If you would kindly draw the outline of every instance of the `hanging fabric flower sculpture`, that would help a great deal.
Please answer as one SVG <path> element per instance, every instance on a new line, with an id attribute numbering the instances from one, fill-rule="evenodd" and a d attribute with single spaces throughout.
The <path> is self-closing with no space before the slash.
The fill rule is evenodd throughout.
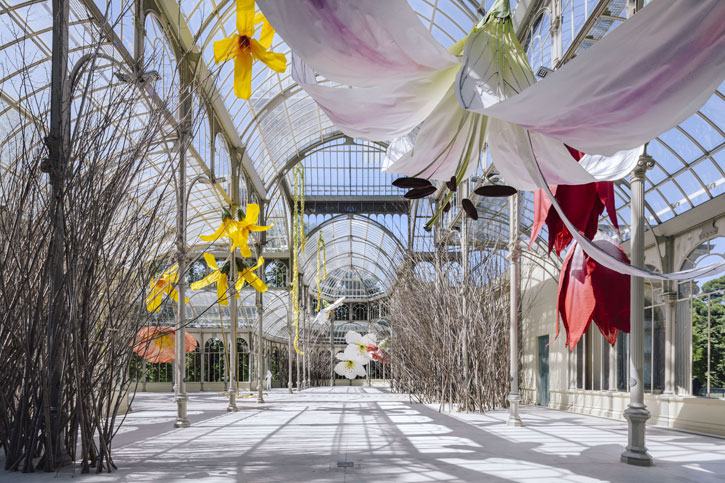
<path id="1" fill-rule="evenodd" d="M 388 362 L 381 348 L 377 344 L 377 339 L 375 335 L 371 333 L 364 336 L 357 332 L 353 331 L 347 331 L 345 338 L 348 344 L 344 351 L 336 354 L 336 358 L 340 361 L 335 367 L 335 372 L 339 375 L 347 377 L 349 379 L 354 379 L 358 376 L 362 377 L 366 376 L 365 367 L 372 359 L 381 362 Z M 383 341 L 382 345 L 387 343 L 387 341 Z"/>
<path id="2" fill-rule="evenodd" d="M 190 286 L 192 290 L 198 290 L 211 284 L 216 282 L 218 302 L 224 306 L 228 305 L 227 295 L 228 285 L 228 280 L 230 265 L 228 261 L 224 263 L 221 268 L 217 265 L 215 257 L 208 253 L 204 253 L 203 255 L 208 267 L 213 270 L 207 276 L 200 280 L 191 284 Z"/>
<path id="3" fill-rule="evenodd" d="M 149 294 L 146 299 L 146 307 L 149 312 L 154 312 L 158 311 L 164 298 L 164 294 L 168 294 L 171 299 L 178 302 L 178 293 L 174 286 L 178 281 L 178 265 L 175 265 L 164 272 L 159 278 L 150 280 Z M 188 303 L 188 298 L 184 300 Z"/>
<path id="4" fill-rule="evenodd" d="M 219 303 L 224 306 L 228 305 L 227 293 L 228 289 L 228 279 L 231 266 L 229 260 L 225 261 L 221 268 L 217 265 L 215 257 L 208 253 L 202 254 L 208 266 L 213 271 L 202 279 L 191 284 L 192 290 L 198 290 L 213 283 L 217 283 L 217 294 Z M 259 292 L 265 292 L 268 288 L 266 284 L 253 272 L 263 265 L 264 261 L 263 257 L 260 258 L 255 266 L 247 268 L 241 259 L 237 258 L 233 256 L 237 265 L 238 277 L 235 287 L 238 293 L 246 282 Z M 240 298 L 237 293 L 236 298 Z"/>
<path id="5" fill-rule="evenodd" d="M 366 373 L 364 365 L 369 361 L 363 357 L 350 355 L 346 353 L 337 353 L 336 358 L 340 361 L 336 364 L 334 369 L 337 374 L 352 380 L 359 376 L 361 377 L 365 377 Z"/>
<path id="6" fill-rule="evenodd" d="M 725 1 L 707 0 L 692 3 L 655 0 L 594 45 L 537 84 L 513 30 L 509 0 L 497 0 L 467 38 L 446 50 L 437 42 L 405 0 L 378 2 L 352 2 L 345 0 L 296 0 L 292 2 L 258 0 L 260 7 L 294 51 L 292 76 L 342 132 L 352 137 L 376 141 L 390 140 L 385 169 L 408 176 L 460 183 L 478 163 L 484 132 L 493 164 L 509 185 L 520 190 L 544 189 L 548 185 L 574 185 L 617 180 L 630 173 L 642 151 L 642 145 L 687 118 L 705 103 L 720 83 L 725 59 L 725 24 L 719 20 L 725 15 Z M 624 264 L 602 251 L 573 229 L 571 235 L 600 262 L 623 273 L 654 278 L 681 279 L 714 274 L 725 269 L 725 264 L 667 276 Z M 572 160 L 564 143 L 588 153 L 577 163 Z M 437 190 L 427 184 L 411 195 L 428 196 Z M 623 60 L 621 53 L 633 44 L 639 46 Z M 318 84 L 315 72 L 325 79 L 325 84 Z M 622 83 L 630 86 L 623 98 Z"/>
<path id="7" fill-rule="evenodd" d="M 600 182 L 581 185 L 560 185 L 551 187 L 552 192 L 572 224 L 587 238 L 592 240 L 598 231 L 599 219 L 605 207 L 614 227 L 619 230 L 614 201 L 614 193 L 613 182 L 609 181 Z M 542 190 L 537 190 L 534 194 L 534 221 L 531 233 L 529 248 L 531 247 L 546 222 L 548 230 L 548 250 L 550 254 L 553 248 L 556 254 L 560 255 L 572 241 L 573 237 L 564 224 L 557 211 L 552 207 L 552 203 Z M 570 154 L 578 161 L 584 154 L 569 147 Z"/>
<path id="8" fill-rule="evenodd" d="M 246 267 L 242 260 L 236 259 L 239 280 L 238 278 L 235 288 L 238 292 L 242 289 L 245 282 L 254 288 L 257 292 L 264 292 L 268 290 L 268 286 L 253 272 L 264 265 L 264 258 L 260 257 L 257 262 L 253 267 Z"/>
<path id="9" fill-rule="evenodd" d="M 255 14 L 255 5 L 254 0 L 236 0 L 236 24 L 237 32 L 230 37 L 214 42 L 214 55 L 216 63 L 234 59 L 234 91 L 237 98 L 249 99 L 251 92 L 251 81 L 252 65 L 255 60 L 261 61 L 270 68 L 278 72 L 284 72 L 286 68 L 286 55 L 267 51 L 271 46 L 275 30 L 261 13 Z M 262 24 L 259 40 L 254 39 L 255 25 Z"/>
<path id="10" fill-rule="evenodd" d="M 351 136 L 375 141 L 391 140 L 384 166 L 385 170 L 414 177 L 429 178 L 458 184 L 475 170 L 488 128 L 488 117 L 476 110 L 516 95 L 536 82 L 526 57 L 513 32 L 509 0 L 498 0 L 469 36 L 445 50 L 420 22 L 415 12 L 404 1 L 392 0 L 382 6 L 375 2 L 353 2 L 300 0 L 291 5 L 265 0 L 260 0 L 260 6 L 294 50 L 292 76 L 341 130 Z M 598 180 L 584 169 L 575 167 L 561 172 L 560 163 L 542 168 L 553 183 L 584 183 Z M 505 163 L 514 163 L 516 176 L 506 176 L 507 182 L 522 190 L 536 187 L 522 161 L 514 156 L 506 156 Z M 343 89 L 316 83 L 314 70 L 327 79 L 352 87 Z M 321 35 L 310 36 L 306 25 L 314 25 L 321 30 Z M 339 24 L 347 25 L 343 32 L 335 27 Z M 542 152 L 547 159 L 557 153 Z M 517 147 L 509 144 L 508 148 L 515 154 Z M 488 136 L 489 145 L 498 141 Z M 375 31 L 375 39 L 367 38 Z M 607 176 L 617 176 L 610 170 Z"/>
<path id="11" fill-rule="evenodd" d="M 250 232 L 258 232 L 270 230 L 273 225 L 263 226 L 257 224 L 259 217 L 260 209 L 258 204 L 248 204 L 246 214 L 240 209 L 237 214 L 239 221 L 233 221 L 228 230 L 229 235 L 233 242 L 231 251 L 238 247 L 243 257 L 251 257 L 251 252 L 248 246 L 248 238 Z"/>
<path id="12" fill-rule="evenodd" d="M 134 352 L 148 361 L 154 363 L 163 362 L 169 362 L 175 360 L 175 330 L 170 327 L 163 327 L 156 326 L 142 328 L 136 335 L 132 344 Z M 185 352 L 192 352 L 196 349 L 198 344 L 194 337 L 187 333 L 185 335 Z"/>
<path id="13" fill-rule="evenodd" d="M 205 241 L 214 242 L 224 235 L 232 241 L 230 251 L 233 251 L 238 247 L 243 257 L 251 257 L 251 251 L 248 246 L 248 238 L 250 232 L 259 232 L 268 230 L 274 225 L 265 226 L 261 225 L 257 225 L 260 211 L 259 205 L 255 203 L 251 203 L 247 205 L 247 213 L 240 209 L 237 212 L 238 220 L 234 220 L 228 210 L 222 209 L 222 222 L 218 229 L 213 233 L 209 235 L 201 235 L 200 238 Z"/>
<path id="14" fill-rule="evenodd" d="M 388 340 L 384 339 L 381 343 L 377 345 L 373 344 L 368 344 L 367 347 L 368 356 L 372 359 L 378 362 L 385 364 L 389 362 L 385 353 L 387 349 L 388 344 Z"/>
<path id="15" fill-rule="evenodd" d="M 567 335 L 566 344 L 572 351 L 593 320 L 602 334 L 611 345 L 615 344 L 619 330 L 629 333 L 630 323 L 630 276 L 621 274 L 603 266 L 589 257 L 576 242 L 563 262 L 558 291 L 558 314 L 561 318 Z M 623 262 L 629 263 L 628 258 L 617 243 L 609 237 L 598 234 L 592 243 Z M 557 323 L 557 338 L 559 333 L 559 327 Z"/>
<path id="16" fill-rule="evenodd" d="M 375 345 L 377 341 L 375 334 L 368 334 L 364 336 L 357 332 L 353 331 L 348 331 L 345 337 L 348 347 L 346 351 L 350 350 L 350 353 L 363 357 L 367 356 L 367 346 L 370 344 Z"/>

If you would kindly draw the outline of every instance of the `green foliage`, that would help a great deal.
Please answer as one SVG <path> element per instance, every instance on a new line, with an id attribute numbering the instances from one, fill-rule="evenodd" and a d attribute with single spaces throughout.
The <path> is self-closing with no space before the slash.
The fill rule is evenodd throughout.
<path id="1" fill-rule="evenodd" d="M 191 265 L 187 273 L 186 280 L 188 284 L 198 281 L 205 277 L 207 273 L 207 269 L 205 263 L 197 261 Z"/>
<path id="2" fill-rule="evenodd" d="M 692 330 L 693 342 L 693 378 L 697 377 L 704 387 L 707 381 L 708 342 L 708 298 L 706 294 L 710 293 L 709 297 L 710 313 L 710 364 L 711 388 L 725 388 L 725 298 L 722 293 L 725 288 L 725 276 L 708 281 L 702 287 L 702 296 L 692 300 L 693 320 Z"/>
<path id="3" fill-rule="evenodd" d="M 269 265 L 266 271 L 266 282 L 268 286 L 275 287 L 287 287 L 287 266 L 283 262 L 279 261 L 275 261 Z"/>

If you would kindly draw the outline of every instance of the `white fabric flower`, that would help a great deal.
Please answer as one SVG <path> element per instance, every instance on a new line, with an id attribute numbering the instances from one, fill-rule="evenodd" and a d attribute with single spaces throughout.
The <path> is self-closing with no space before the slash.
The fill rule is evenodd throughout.
<path id="1" fill-rule="evenodd" d="M 348 355 L 344 353 L 337 353 L 336 357 L 340 362 L 337 363 L 334 369 L 337 374 L 352 380 L 359 376 L 361 377 L 365 377 L 366 373 L 362 359 L 353 355 L 353 357 L 348 359 Z"/>
<path id="2" fill-rule="evenodd" d="M 349 346 L 345 349 L 345 353 L 351 355 L 356 355 L 368 361 L 370 360 L 367 348 L 368 344 L 377 345 L 377 339 L 375 334 L 370 333 L 364 336 L 357 332 L 353 331 L 348 331 L 345 338 Z"/>
<path id="3" fill-rule="evenodd" d="M 360 364 L 364 365 L 371 361 L 368 356 L 366 346 L 361 346 L 363 347 L 362 352 L 359 344 L 349 344 L 345 349 L 343 353 L 345 359 L 353 359 L 357 360 Z"/>

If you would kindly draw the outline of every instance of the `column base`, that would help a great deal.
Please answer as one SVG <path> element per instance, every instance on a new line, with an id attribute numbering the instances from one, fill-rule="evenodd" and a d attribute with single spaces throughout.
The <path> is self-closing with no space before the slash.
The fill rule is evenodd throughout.
<path id="1" fill-rule="evenodd" d="M 187 417 L 187 402 L 188 398 L 185 393 L 175 396 L 175 401 L 177 405 L 177 415 L 176 420 L 174 424 L 174 428 L 186 428 L 190 426 L 190 423 Z"/>
<path id="2" fill-rule="evenodd" d="M 627 464 L 646 467 L 653 465 L 653 460 L 647 451 L 645 444 L 645 438 L 646 422 L 650 417 L 650 413 L 643 404 L 634 406 L 630 404 L 628 408 L 624 411 L 624 416 L 628 422 L 628 445 L 620 457 L 620 461 Z"/>
<path id="3" fill-rule="evenodd" d="M 507 426 L 512 427 L 523 427 L 523 423 L 520 418 L 519 413 L 519 404 L 521 399 L 518 394 L 511 394 L 506 398 L 509 402 L 509 415 L 507 421 Z"/>
<path id="4" fill-rule="evenodd" d="M 236 394 L 237 393 L 234 392 L 230 393 L 229 403 L 228 406 L 226 410 L 228 412 L 236 412 L 239 410 L 236 403 Z"/>
<path id="5" fill-rule="evenodd" d="M 646 448 L 643 453 L 637 453 L 633 452 L 628 449 L 620 456 L 620 461 L 627 464 L 632 465 L 645 467 L 649 467 L 653 465 L 653 460 L 651 456 L 646 452 Z"/>
<path id="6" fill-rule="evenodd" d="M 184 418 L 177 418 L 176 422 L 174 424 L 174 428 L 186 428 L 190 427 L 190 423 L 188 419 Z"/>

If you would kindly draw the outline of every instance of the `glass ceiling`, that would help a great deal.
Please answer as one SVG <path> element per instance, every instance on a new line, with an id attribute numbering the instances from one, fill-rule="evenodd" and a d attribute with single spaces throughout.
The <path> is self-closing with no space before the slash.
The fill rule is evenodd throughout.
<path id="1" fill-rule="evenodd" d="M 205 328 L 231 327 L 231 317 L 229 307 L 218 304 L 216 288 L 193 291 L 189 289 L 186 294 L 189 300 L 187 307 L 187 317 L 190 327 Z M 287 338 L 287 330 L 289 299 L 289 292 L 284 289 L 270 288 L 263 296 L 264 311 L 263 318 L 263 331 L 267 336 L 282 340 Z M 250 288 L 246 288 L 241 291 L 237 304 L 239 309 L 238 328 L 257 330 L 258 316 L 256 306 L 256 291 Z M 167 323 L 173 326 L 174 320 L 172 311 L 167 311 L 168 317 Z"/>
<path id="2" fill-rule="evenodd" d="M 215 67 L 212 56 L 212 41 L 228 36 L 234 28 L 234 0 L 181 0 L 181 18 L 158 20 L 153 14 L 146 19 L 145 49 L 159 53 L 152 63 L 162 77 L 155 87 L 161 94 L 179 89 L 174 50 L 167 38 L 190 32 L 204 61 L 215 78 L 215 109 L 221 106 L 234 128 L 216 136 L 221 127 L 211 125 L 211 111 L 198 97 L 194 101 L 197 118 L 194 142 L 189 151 L 188 180 L 213 173 L 228 180 L 214 185 L 196 182 L 190 192 L 188 241 L 193 246 L 199 233 L 211 233 L 219 224 L 219 207 L 229 201 L 230 138 L 239 137 L 254 170 L 267 190 L 276 231 L 268 235 L 274 251 L 288 251 L 288 187 L 277 188 L 275 180 L 286 180 L 290 163 L 302 159 L 308 171 L 308 196 L 395 196 L 400 194 L 389 187 L 390 176 L 377 172 L 384 145 L 351 140 L 342 136 L 313 102 L 291 79 L 289 73 L 279 74 L 255 65 L 252 97 L 248 101 L 237 99 L 232 92 L 232 62 Z M 724 194 L 725 183 L 725 82 L 697 114 L 650 142 L 647 148 L 657 165 L 646 174 L 646 211 L 650 226 L 656 226 Z M 51 0 L 0 0 L 0 133 L 3 139 L 33 121 L 24 117 L 29 107 L 48 106 L 52 8 Z M 532 3 L 544 6 L 532 15 L 520 35 L 534 70 L 541 65 L 555 67 L 581 53 L 626 20 L 625 0 L 561 0 L 562 24 L 561 45 L 552 40 L 549 1 Z M 328 271 L 342 281 L 346 277 L 374 280 L 386 291 L 390 286 L 390 272 L 402 253 L 399 240 L 406 240 L 407 227 L 386 230 L 357 215 L 329 225 L 340 227 L 330 238 Z M 119 62 L 131 65 L 134 54 L 134 0 L 72 0 L 71 5 L 70 64 L 87 51 L 98 32 L 107 6 L 115 37 L 103 46 L 104 51 Z M 478 18 L 478 2 L 470 0 L 409 0 L 411 6 L 436 38 L 446 47 L 466 35 Z M 506 209 L 498 201 L 478 200 L 480 210 L 489 213 L 473 226 L 473 233 L 483 244 L 506 237 Z M 143 181 L 149 189 L 167 184 L 172 177 L 168 166 L 174 144 L 168 140 L 151 153 Z M 617 209 L 623 237 L 628 238 L 629 210 L 629 182 L 621 179 L 616 185 Z M 414 249 L 426 249 L 431 239 L 419 219 L 412 228 Z M 314 288 L 316 260 L 306 258 L 304 282 Z M 531 196 L 526 193 L 521 212 L 525 229 L 531 225 Z M 413 213 L 422 218 L 432 215 L 430 201 L 420 200 Z M 12 163 L 6 146 L 0 150 L 3 173 Z M 289 49 L 277 35 L 272 50 L 289 54 Z M 170 240 L 174 225 L 172 218 L 159 218 L 167 228 Z M 159 5 L 177 8 L 174 0 L 160 0 Z M 172 137 L 175 127 L 170 123 L 167 136 Z M 483 8 L 489 8 L 493 0 L 485 0 Z M 45 114 L 42 108 L 33 110 L 36 115 Z M 515 13 L 517 21 L 528 17 Z M 341 272 L 346 266 L 357 272 Z M 384 239 L 389 247 L 380 250 Z M 108 73 L 109 85 L 115 79 Z"/>
<path id="3" fill-rule="evenodd" d="M 331 302 L 345 295 L 349 300 L 367 300 L 381 296 L 389 291 L 396 276 L 397 268 L 402 264 L 405 249 L 395 236 L 385 227 L 369 218 L 358 215 L 340 215 L 321 224 L 308 233 L 304 251 L 300 256 L 300 271 L 303 275 L 303 282 L 316 295 L 318 252 L 318 240 L 321 235 L 325 245 L 323 257 L 326 261 L 328 279 L 321 284 L 322 297 Z"/>

